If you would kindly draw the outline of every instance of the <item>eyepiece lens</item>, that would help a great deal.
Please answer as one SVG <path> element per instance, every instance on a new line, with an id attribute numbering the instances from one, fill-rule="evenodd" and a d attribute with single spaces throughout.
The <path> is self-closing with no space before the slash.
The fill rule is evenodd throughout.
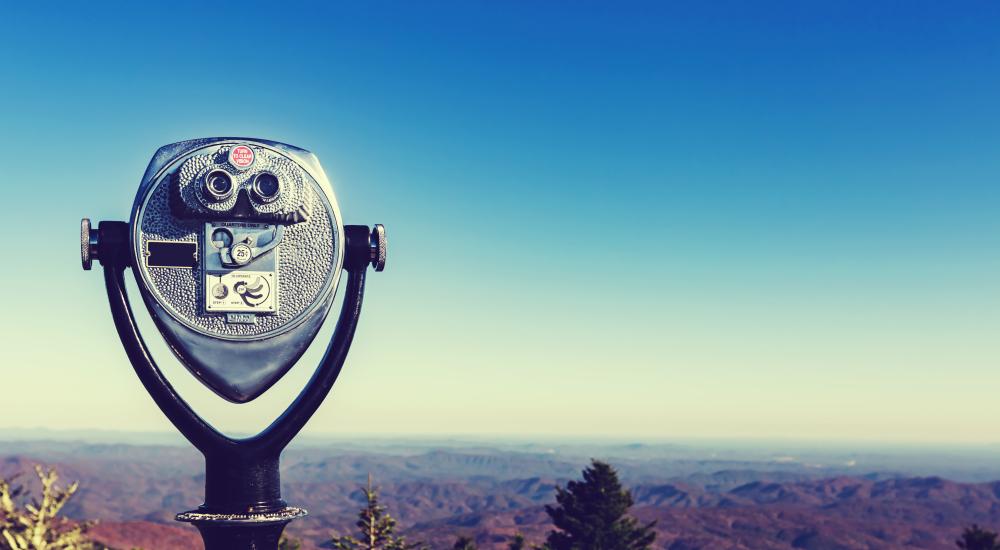
<path id="1" fill-rule="evenodd" d="M 261 173 L 256 178 L 254 182 L 254 190 L 256 195 L 263 201 L 268 202 L 277 198 L 280 192 L 280 184 L 278 179 L 275 175 L 268 173 Z"/>
<path id="2" fill-rule="evenodd" d="M 218 201 L 224 200 L 232 194 L 233 188 L 232 178 L 226 173 L 222 171 L 213 171 L 206 176 L 205 181 L 205 190 L 209 196 Z"/>

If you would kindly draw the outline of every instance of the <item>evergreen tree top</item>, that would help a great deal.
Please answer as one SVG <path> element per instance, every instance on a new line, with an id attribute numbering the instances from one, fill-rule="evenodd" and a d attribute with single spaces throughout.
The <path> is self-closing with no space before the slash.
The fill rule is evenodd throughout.
<path id="1" fill-rule="evenodd" d="M 957 547 L 964 550 L 996 550 L 1000 549 L 1000 544 L 997 543 L 998 534 L 994 532 L 981 528 L 978 524 L 974 524 L 964 530 L 961 537 L 956 542 Z"/>
<path id="2" fill-rule="evenodd" d="M 642 526 L 627 514 L 634 501 L 630 492 L 622 487 L 616 471 L 607 463 L 592 459 L 591 465 L 584 470 L 582 481 L 570 481 L 565 488 L 557 487 L 556 506 L 547 505 L 546 509 L 556 529 L 550 532 L 546 544 L 551 550 L 644 550 L 649 548 L 655 539 L 654 522 Z"/>
<path id="3" fill-rule="evenodd" d="M 358 519 L 355 523 L 359 537 L 349 535 L 341 536 L 334 535 L 332 541 L 333 548 L 340 550 L 422 550 L 426 548 L 421 544 L 407 544 L 405 537 L 396 534 L 396 520 L 387 512 L 387 507 L 379 503 L 378 488 L 372 485 L 372 477 L 369 472 L 367 486 L 360 488 L 366 502 L 358 514 Z"/>

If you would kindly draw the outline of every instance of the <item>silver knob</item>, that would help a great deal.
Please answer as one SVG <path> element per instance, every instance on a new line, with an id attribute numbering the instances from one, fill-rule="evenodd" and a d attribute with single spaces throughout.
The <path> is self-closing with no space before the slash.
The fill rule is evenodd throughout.
<path id="1" fill-rule="evenodd" d="M 99 239 L 99 232 L 91 227 L 91 222 L 89 218 L 83 218 L 81 221 L 81 256 L 82 268 L 85 270 L 91 270 L 93 260 L 99 259 L 98 249 Z"/>
<path id="2" fill-rule="evenodd" d="M 386 232 L 383 224 L 375 224 L 370 235 L 370 262 L 375 272 L 380 272 L 384 270 L 386 261 L 387 249 L 387 245 Z"/>

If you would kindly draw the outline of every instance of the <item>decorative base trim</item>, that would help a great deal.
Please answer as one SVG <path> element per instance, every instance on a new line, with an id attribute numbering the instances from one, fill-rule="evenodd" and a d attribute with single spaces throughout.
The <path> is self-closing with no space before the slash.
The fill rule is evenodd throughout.
<path id="1" fill-rule="evenodd" d="M 198 510 L 193 510 L 177 514 L 174 520 L 184 522 L 194 523 L 229 524 L 250 524 L 283 523 L 308 515 L 307 509 L 294 507 L 287 507 L 276 512 L 265 513 L 233 514 L 211 513 Z"/>

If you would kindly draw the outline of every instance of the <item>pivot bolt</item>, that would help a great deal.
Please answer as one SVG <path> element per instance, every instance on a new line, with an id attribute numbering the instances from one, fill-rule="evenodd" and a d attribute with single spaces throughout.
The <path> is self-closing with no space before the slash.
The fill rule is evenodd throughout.
<path id="1" fill-rule="evenodd" d="M 376 272 L 380 272 L 384 270 L 386 261 L 387 249 L 387 245 L 386 232 L 383 224 L 375 224 L 370 235 L 370 263 Z"/>
<path id="2" fill-rule="evenodd" d="M 99 241 L 99 233 L 97 229 L 92 229 L 90 218 L 83 218 L 81 221 L 81 260 L 83 270 L 91 270 L 93 260 L 99 259 L 98 249 Z"/>

